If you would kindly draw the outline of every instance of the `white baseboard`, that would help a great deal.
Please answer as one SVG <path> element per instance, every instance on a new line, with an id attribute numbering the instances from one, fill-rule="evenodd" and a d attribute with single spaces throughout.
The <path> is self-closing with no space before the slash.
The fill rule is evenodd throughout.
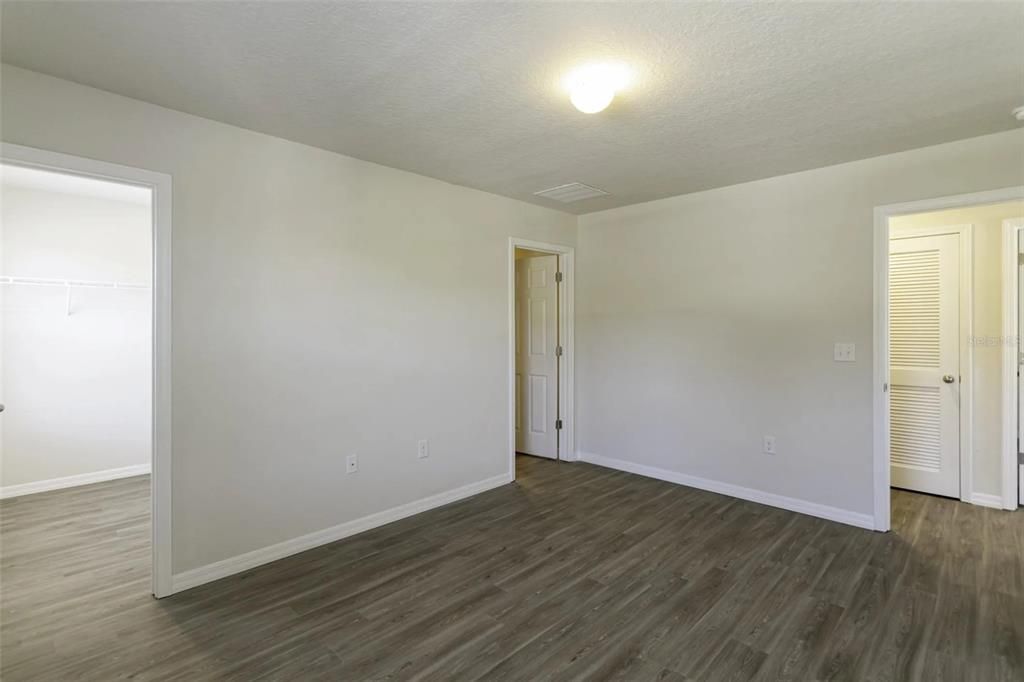
<path id="1" fill-rule="evenodd" d="M 105 470 L 39 481 L 0 487 L 0 499 L 15 497 L 56 490 L 147 474 L 151 471 L 150 463 Z"/>
<path id="2" fill-rule="evenodd" d="M 1002 496 L 982 493 L 972 493 L 971 500 L 971 504 L 999 509 L 1004 508 Z"/>
<path id="3" fill-rule="evenodd" d="M 874 530 L 875 525 L 873 516 L 847 510 L 713 480 L 697 477 L 676 472 L 585 452 L 580 452 L 577 457 L 583 461 L 602 466 L 733 497 L 862 528 Z"/>
<path id="4" fill-rule="evenodd" d="M 173 575 L 171 593 L 179 592 L 311 549 L 438 507 L 508 484 L 511 480 L 508 472 L 493 477 L 328 528 L 180 573 Z"/>

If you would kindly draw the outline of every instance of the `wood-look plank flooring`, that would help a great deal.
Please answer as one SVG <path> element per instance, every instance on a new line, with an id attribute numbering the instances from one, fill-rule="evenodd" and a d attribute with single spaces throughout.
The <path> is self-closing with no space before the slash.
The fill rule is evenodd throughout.
<path id="1" fill-rule="evenodd" d="M 983 680 L 1024 681 L 1024 516 L 906 492 L 893 492 L 893 532 L 881 534 L 582 463 L 565 463 L 519 457 L 517 483 L 159 601 L 149 597 L 148 480 L 141 477 L 0 502 L 1 585 L 0 660 L 3 680 L 412 680 Z"/>

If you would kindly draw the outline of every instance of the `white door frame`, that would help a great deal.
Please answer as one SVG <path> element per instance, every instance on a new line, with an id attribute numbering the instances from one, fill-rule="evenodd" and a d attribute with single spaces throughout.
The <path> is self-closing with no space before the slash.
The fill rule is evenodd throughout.
<path id="1" fill-rule="evenodd" d="M 970 341 L 973 337 L 973 224 L 938 226 L 889 227 L 890 240 L 904 238 L 947 235 L 956 234 L 959 238 L 959 316 L 957 332 L 959 336 L 959 373 L 958 396 L 959 431 L 959 500 L 973 503 L 973 367 L 974 353 Z"/>
<path id="2" fill-rule="evenodd" d="M 0 158 L 5 163 L 149 187 L 152 191 L 153 269 L 152 300 L 152 452 L 151 478 L 152 530 L 152 594 L 159 598 L 172 594 L 172 537 L 171 494 L 172 487 L 171 400 L 171 200 L 172 179 L 171 175 L 4 142 L 0 148 Z"/>
<path id="3" fill-rule="evenodd" d="M 890 419 L 888 386 L 889 376 L 889 323 L 889 271 L 889 219 L 894 216 L 997 203 L 1024 199 L 1024 186 L 879 206 L 874 209 L 873 258 L 874 288 L 873 381 L 873 489 L 874 493 L 873 510 L 875 530 L 889 531 L 891 524 L 889 452 Z M 1016 501 L 1010 506 L 1004 496 L 1005 508 L 1016 508 Z"/>
<path id="4" fill-rule="evenodd" d="M 541 242 L 510 236 L 508 247 L 508 398 L 509 402 L 508 427 L 509 481 L 515 480 L 515 432 L 516 412 L 515 389 L 515 336 L 516 332 L 515 305 L 516 300 L 515 281 L 515 249 L 519 248 L 558 255 L 563 278 L 559 293 L 559 337 L 562 341 L 563 353 L 559 367 L 559 409 L 563 427 L 558 433 L 559 460 L 573 461 L 577 459 L 575 447 L 574 318 L 574 247 Z"/>
<path id="5" fill-rule="evenodd" d="M 1002 466 L 1001 471 L 1002 475 L 1001 506 L 1006 509 L 1016 509 L 1019 499 L 1017 488 L 1019 471 L 1018 466 L 1018 380 L 1017 376 L 1019 331 L 1018 309 L 1019 297 L 1018 279 L 1019 273 L 1018 238 L 1024 231 L 1024 218 L 1004 220 L 1002 224 L 1002 283 L 1003 325 L 1002 332 L 1003 364 Z"/>

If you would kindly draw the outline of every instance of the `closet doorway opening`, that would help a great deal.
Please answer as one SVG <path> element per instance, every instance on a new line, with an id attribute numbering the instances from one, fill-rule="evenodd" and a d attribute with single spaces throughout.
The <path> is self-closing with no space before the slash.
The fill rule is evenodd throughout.
<path id="1" fill-rule="evenodd" d="M 565 461 L 575 460 L 573 405 L 573 248 L 512 238 L 509 244 L 509 476 L 514 481 L 517 455 Z"/>
<path id="2" fill-rule="evenodd" d="M 1021 354 L 1018 301 L 1020 247 L 1016 227 L 1024 216 L 1024 187 L 878 207 L 875 213 L 875 376 L 877 383 L 875 410 L 875 525 L 878 530 L 890 529 L 892 494 L 905 506 L 925 499 L 903 491 L 941 496 L 976 505 L 1013 510 L 1018 502 L 1019 369 Z"/>
<path id="3" fill-rule="evenodd" d="M 0 167 L 3 218 L 0 222 L 0 401 L 4 406 L 0 418 L 0 492 L 5 520 L 5 555 L 19 557 L 20 569 L 8 589 L 53 591 L 54 576 L 77 570 L 67 563 L 94 555 L 124 580 L 138 581 L 140 589 L 162 598 L 172 592 L 170 541 L 170 176 L 21 146 L 4 144 Z M 68 582 L 66 599 L 104 588 L 104 582 L 83 580 Z M 60 523 L 62 546 L 39 545 L 36 531 Z"/>

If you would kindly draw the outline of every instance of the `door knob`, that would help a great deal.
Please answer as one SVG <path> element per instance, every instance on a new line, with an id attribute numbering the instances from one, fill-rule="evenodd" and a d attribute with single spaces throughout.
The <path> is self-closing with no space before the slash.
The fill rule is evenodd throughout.
<path id="1" fill-rule="evenodd" d="M 955 382 L 955 377 L 952 375 L 947 374 L 942 377 L 943 382 L 950 384 Z"/>

